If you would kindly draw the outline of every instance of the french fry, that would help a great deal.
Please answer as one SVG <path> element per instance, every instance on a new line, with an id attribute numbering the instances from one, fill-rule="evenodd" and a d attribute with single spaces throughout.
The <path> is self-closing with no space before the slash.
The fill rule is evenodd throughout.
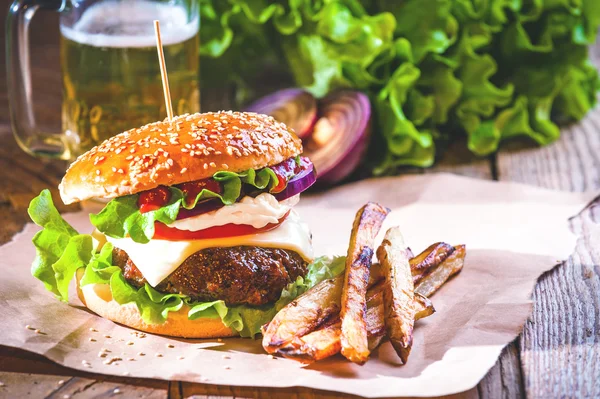
<path id="1" fill-rule="evenodd" d="M 326 280 L 315 286 L 280 310 L 269 324 L 263 329 L 263 348 L 269 353 L 275 353 L 278 348 L 282 347 L 312 331 L 332 316 L 340 312 L 340 299 L 342 295 L 343 281 L 343 274 L 333 279 Z"/>
<path id="2" fill-rule="evenodd" d="M 384 272 L 385 276 L 383 293 L 384 297 L 384 316 L 387 335 L 401 361 L 406 364 L 412 346 L 415 315 L 413 280 L 406 245 L 398 227 L 393 227 L 387 231 L 382 243 L 377 251 L 377 256 Z"/>
<path id="3" fill-rule="evenodd" d="M 454 252 L 447 257 L 441 264 L 422 279 L 415 287 L 415 291 L 425 297 L 429 297 L 433 294 L 451 277 L 461 271 L 464 264 L 464 260 L 466 255 L 466 249 L 465 245 L 459 245 L 455 247 Z"/>
<path id="4" fill-rule="evenodd" d="M 365 318 L 367 285 L 373 254 L 373 244 L 375 237 L 379 231 L 385 218 L 390 210 L 378 204 L 369 202 L 357 212 L 353 225 L 347 257 L 341 304 L 341 351 L 344 356 L 351 361 L 358 364 L 364 364 L 370 355 Z"/>
<path id="5" fill-rule="evenodd" d="M 431 301 L 427 298 L 416 292 L 415 292 L 414 296 L 415 310 L 415 321 L 425 318 L 435 313 L 435 309 Z"/>
<path id="6" fill-rule="evenodd" d="M 454 247 L 448 244 L 441 242 L 439 242 L 431 245 L 421 253 L 410 259 L 411 272 L 413 277 L 413 283 L 416 285 L 432 270 L 438 266 L 454 251 Z"/>

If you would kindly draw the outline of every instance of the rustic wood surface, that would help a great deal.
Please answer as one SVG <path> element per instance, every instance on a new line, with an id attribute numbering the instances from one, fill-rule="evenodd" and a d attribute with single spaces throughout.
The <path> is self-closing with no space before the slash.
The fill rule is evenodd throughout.
<path id="1" fill-rule="evenodd" d="M 570 222 L 573 230 L 579 237 L 576 251 L 566 262 L 542 276 L 534 291 L 534 310 L 520 337 L 505 348 L 498 362 L 476 388 L 456 397 L 497 398 L 600 397 L 600 227 L 596 224 L 600 219 L 600 209 L 591 207 Z M 125 397 L 174 398 L 188 397 L 207 398 L 259 397 L 280 398 L 348 398 L 352 396 L 335 394 L 302 388 L 282 389 L 255 389 L 95 375 L 61 367 L 40 356 L 0 345 L 0 397 L 100 398 L 118 395 Z M 497 156 L 481 159 L 471 156 L 459 142 L 451 148 L 434 168 L 423 173 L 443 171 L 486 179 L 521 182 L 555 189 L 577 191 L 600 190 L 600 109 L 596 109 L 581 123 L 565 128 L 559 141 L 543 149 L 519 142 L 504 146 Z M 51 188 L 56 196 L 56 187 L 66 166 L 63 162 L 40 161 L 24 154 L 13 141 L 8 119 L 6 83 L 1 72 L 0 87 L 0 227 L 0 244 L 6 242 L 27 223 L 26 207 L 30 199 L 43 188 Z M 49 128 L 58 129 L 60 125 L 60 99 L 61 87 L 58 56 L 58 22 L 55 13 L 47 12 L 34 17 L 32 37 L 32 68 L 37 118 Z M 226 108 L 228 97 L 225 93 L 203 93 L 203 108 Z M 8 1 L 0 0 L 0 20 L 4 20 Z M 77 206 L 61 207 L 61 211 L 77 210 Z M 593 51 L 593 59 L 599 60 L 600 51 Z M 0 36 L 1 50 L 4 55 L 3 32 Z M 0 67 L 4 71 L 4 61 Z"/>

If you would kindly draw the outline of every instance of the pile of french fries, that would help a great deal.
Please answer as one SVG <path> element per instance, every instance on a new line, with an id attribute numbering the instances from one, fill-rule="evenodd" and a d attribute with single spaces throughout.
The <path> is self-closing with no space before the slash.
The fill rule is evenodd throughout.
<path id="1" fill-rule="evenodd" d="M 466 253 L 465 245 L 452 246 L 445 243 L 434 243 L 416 257 L 406 245 L 398 227 L 390 227 L 376 253 L 379 263 L 372 264 L 375 238 L 390 210 L 376 203 L 369 202 L 358 211 L 353 226 L 346 261 L 345 273 L 335 278 L 321 282 L 280 310 L 271 322 L 263 327 L 263 347 L 269 353 L 308 362 L 316 361 L 340 353 L 352 362 L 363 365 L 368 359 L 371 351 L 379 346 L 384 337 L 388 338 L 403 364 L 407 362 L 412 347 L 414 322 L 436 312 L 429 298 L 449 279 L 462 270 Z"/>

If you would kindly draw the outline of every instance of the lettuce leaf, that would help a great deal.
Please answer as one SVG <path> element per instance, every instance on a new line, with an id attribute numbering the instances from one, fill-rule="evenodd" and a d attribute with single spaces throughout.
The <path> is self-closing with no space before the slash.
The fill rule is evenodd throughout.
<path id="1" fill-rule="evenodd" d="M 233 204 L 241 196 L 243 184 L 249 185 L 258 190 L 270 189 L 277 185 L 278 179 L 274 172 L 269 168 L 264 168 L 258 171 L 252 169 L 238 173 L 226 171 L 219 171 L 213 175 L 213 179 L 221 183 L 223 188 L 223 195 L 204 188 L 196 197 L 194 201 L 189 204 L 185 199 L 184 193 L 176 187 L 168 187 L 171 193 L 171 197 L 168 203 L 157 210 L 141 213 L 137 204 L 139 196 L 138 194 L 119 197 L 112 200 L 97 214 L 90 215 L 90 221 L 100 232 L 115 238 L 122 238 L 128 236 L 134 241 L 140 243 L 147 243 L 154 235 L 154 223 L 158 221 L 167 224 L 171 223 L 177 218 L 180 208 L 193 209 L 199 201 L 217 197 L 225 205 Z"/>
<path id="2" fill-rule="evenodd" d="M 227 307 L 224 301 L 196 302 L 182 294 L 162 294 L 147 284 L 140 288 L 133 287 L 125 279 L 120 268 L 112 264 L 113 245 L 107 242 L 98 252 L 94 247 L 92 236 L 84 234 L 79 234 L 61 217 L 54 205 L 49 190 L 43 190 L 40 195 L 32 200 L 28 210 L 32 220 L 43 229 L 32 238 L 36 249 L 36 257 L 32 266 L 32 274 L 44 283 L 45 287 L 63 301 L 68 301 L 68 288 L 78 269 L 84 269 L 80 282 L 81 286 L 92 284 L 109 284 L 115 302 L 122 304 L 135 303 L 145 323 L 154 324 L 165 323 L 169 313 L 179 311 L 184 305 L 189 307 L 188 316 L 192 320 L 200 318 L 220 318 L 224 324 L 238 332 L 243 337 L 253 337 L 260 332 L 260 327 L 271 320 L 276 312 L 307 290 L 325 279 L 332 278 L 343 272 L 345 265 L 345 257 L 332 258 L 322 257 L 316 259 L 308 267 L 308 274 L 304 277 L 299 277 L 283 290 L 278 301 L 271 305 L 260 307 L 239 306 Z"/>

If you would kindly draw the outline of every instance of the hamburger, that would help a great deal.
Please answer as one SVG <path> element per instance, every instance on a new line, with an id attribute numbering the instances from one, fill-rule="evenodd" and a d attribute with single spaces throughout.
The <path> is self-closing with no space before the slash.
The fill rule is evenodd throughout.
<path id="1" fill-rule="evenodd" d="M 293 208 L 302 192 L 315 183 L 316 173 L 310 160 L 302 156 L 302 143 L 292 131 L 269 116 L 231 111 L 177 116 L 171 121 L 156 122 L 116 135 L 82 155 L 69 167 L 59 187 L 61 199 L 66 204 L 97 198 L 108 201 L 100 212 L 90 215 L 93 233 L 81 235 L 58 214 L 47 189 L 31 202 L 29 212 L 32 220 L 43 228 L 33 239 L 37 252 L 31 273 L 61 300 L 68 301 L 70 281 L 76 280 L 78 296 L 87 308 L 107 319 L 143 331 L 172 336 L 199 338 L 255 335 L 281 308 L 316 283 L 337 274 L 322 258 L 314 262 L 310 232 Z"/>

